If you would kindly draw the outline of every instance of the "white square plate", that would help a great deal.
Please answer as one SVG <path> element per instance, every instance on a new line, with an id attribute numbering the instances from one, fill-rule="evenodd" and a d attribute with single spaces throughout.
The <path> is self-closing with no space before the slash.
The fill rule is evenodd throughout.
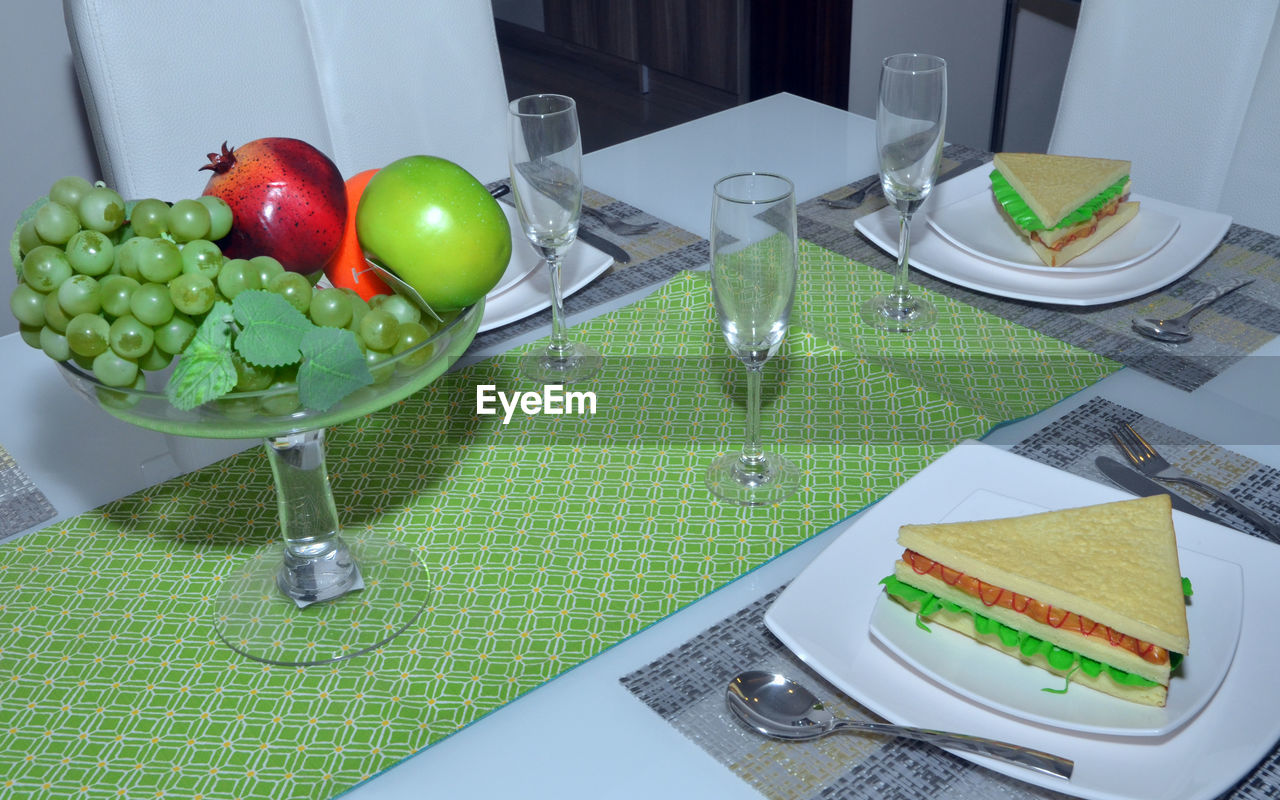
<path id="1" fill-rule="evenodd" d="M 1274 691 L 1274 664 L 1280 663 L 1280 617 L 1262 610 L 1272 606 L 1274 575 L 1280 574 L 1280 547 L 1180 512 L 1173 512 L 1180 547 L 1240 565 L 1243 615 L 1236 654 L 1216 695 L 1185 725 L 1160 737 L 1112 736 L 1080 732 L 1034 723 L 978 704 L 923 677 L 869 635 L 870 616 L 882 589 L 878 584 L 902 550 L 895 540 L 898 526 L 904 522 L 939 520 L 981 489 L 1037 508 L 1064 508 L 1129 498 L 1120 491 L 980 443 L 967 442 L 953 449 L 866 511 L 792 582 L 766 613 L 765 624 L 784 644 L 836 686 L 874 712 L 894 722 L 994 737 L 1054 753 L 1076 761 L 1074 777 L 1068 782 L 969 754 L 956 754 L 1012 777 L 1071 795 L 1110 800 L 1210 800 L 1230 788 L 1271 750 L 1280 735 L 1280 692 Z M 1190 659 L 1196 657 L 1197 640 L 1192 640 Z"/>
<path id="2" fill-rule="evenodd" d="M 1143 208 L 1177 218 L 1180 226 L 1168 242 L 1150 256 L 1126 268 L 1101 272 L 1057 272 L 1010 268 L 976 256 L 957 247 L 924 222 L 937 209 L 989 190 L 989 165 L 984 165 L 936 186 L 912 225 L 910 265 L 938 278 L 982 292 L 1013 299 L 1076 306 L 1089 306 L 1131 299 L 1163 287 L 1194 269 L 1219 243 L 1232 222 L 1228 215 L 1185 207 L 1152 198 L 1143 198 Z M 898 217 L 896 209 L 890 206 L 857 219 L 854 226 L 880 248 L 896 257 L 898 246 Z"/>
<path id="3" fill-rule="evenodd" d="M 1236 650 L 1242 615 L 1241 571 L 1239 565 L 1179 547 L 1180 567 L 1197 591 L 1187 605 L 1188 626 L 1196 657 L 1186 659 L 1171 679 L 1168 704 L 1162 708 L 1136 704 L 1072 683 L 1066 694 L 1043 691 L 1063 689 L 1065 681 L 940 625 L 926 623 L 932 632 L 926 633 L 916 625 L 916 615 L 882 593 L 874 605 L 869 626 L 872 635 L 902 660 L 942 686 L 986 706 L 1029 721 L 1085 732 L 1123 736 L 1161 736 L 1185 724 L 1214 696 L 1228 670 Z M 1047 510 L 980 488 L 935 522 L 944 522 L 1016 516 Z"/>
<path id="4" fill-rule="evenodd" d="M 540 267 L 540 260 L 522 231 L 517 211 L 507 203 L 500 203 L 510 222 L 513 242 L 512 256 L 503 278 L 486 297 L 485 313 L 477 332 L 482 332 L 509 324 L 550 307 L 550 284 L 546 269 Z M 569 296 L 583 287 L 613 264 L 613 259 L 599 250 L 581 241 L 576 241 L 566 254 L 562 270 L 562 284 L 564 296 Z"/>

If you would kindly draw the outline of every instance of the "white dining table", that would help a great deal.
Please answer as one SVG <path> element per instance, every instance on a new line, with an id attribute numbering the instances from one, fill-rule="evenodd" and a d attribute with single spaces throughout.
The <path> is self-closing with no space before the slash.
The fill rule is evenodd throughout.
<path id="1" fill-rule="evenodd" d="M 354 800 L 436 797 L 611 798 L 759 798 L 758 793 L 632 696 L 619 680 L 794 577 L 851 523 L 848 519 L 776 559 L 484 717 L 343 795 Z M 708 235 L 711 187 L 715 179 L 736 171 L 773 171 L 792 178 L 801 201 L 875 172 L 875 121 L 783 93 L 585 155 L 584 181 L 589 186 L 702 236 Z M 70 390 L 47 357 L 12 334 L 0 338 L 0 356 L 9 382 L 0 392 L 0 442 L 56 508 L 58 519 L 70 517 L 261 442 L 190 440 L 144 431 L 111 418 Z M 1183 392 L 1127 367 L 1035 416 L 996 429 L 984 441 L 1005 447 L 1092 398 L 1103 397 L 1272 466 L 1280 468 L 1280 348 L 1274 342 L 1193 392 Z M 597 314 L 638 299 L 646 289 L 586 313 Z"/>

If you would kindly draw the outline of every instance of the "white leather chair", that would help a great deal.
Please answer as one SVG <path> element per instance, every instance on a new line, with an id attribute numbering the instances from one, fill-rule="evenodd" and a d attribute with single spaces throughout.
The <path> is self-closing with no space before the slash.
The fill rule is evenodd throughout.
<path id="1" fill-rule="evenodd" d="M 505 134 L 507 101 L 490 0 L 220 0 L 212 4 L 159 0 L 64 0 L 64 12 L 75 65 L 105 180 L 127 198 L 158 197 L 169 200 L 198 196 L 210 174 L 198 170 L 225 139 L 232 147 L 259 137 L 302 138 L 330 156 L 345 177 L 408 155 L 431 154 L 454 160 L 485 182 L 507 173 Z"/>
<path id="2" fill-rule="evenodd" d="M 1280 148 L 1275 147 L 1280 114 L 1280 0 L 1083 0 L 1049 151 L 1054 153 L 1124 158 L 1132 160 L 1135 192 L 1190 206 L 1227 212 L 1238 222 L 1280 234 Z"/>

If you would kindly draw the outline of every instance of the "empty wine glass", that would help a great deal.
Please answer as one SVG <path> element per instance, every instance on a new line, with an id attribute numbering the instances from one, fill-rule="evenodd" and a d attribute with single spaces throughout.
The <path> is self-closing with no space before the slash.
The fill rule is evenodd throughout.
<path id="1" fill-rule="evenodd" d="M 601 355 L 588 346 L 570 340 L 564 314 L 562 283 L 563 256 L 575 242 L 582 203 L 581 145 L 575 100 L 564 95 L 540 94 L 518 98 L 509 104 L 509 157 L 511 182 L 516 206 L 523 231 L 547 266 L 550 280 L 552 330 L 549 343 L 544 351 L 530 355 L 522 361 L 521 372 L 528 378 L 547 384 L 562 384 L 589 379 L 602 365 Z"/>
<path id="2" fill-rule="evenodd" d="M 763 367 L 780 347 L 787 333 L 797 277 L 797 237 L 794 187 L 786 177 L 761 173 L 747 173 L 728 176 L 715 183 L 711 224 L 711 274 L 714 300 L 720 325 L 731 352 L 747 367 L 747 429 L 742 452 L 723 454 L 712 463 L 706 477 L 707 487 L 720 499 L 750 505 L 777 503 L 793 493 L 799 486 L 799 469 L 778 453 L 765 451 L 761 443 L 760 419 Z"/>
<path id="3" fill-rule="evenodd" d="M 942 152 L 947 105 L 946 62 L 937 56 L 907 53 L 888 57 L 883 62 L 876 122 L 879 169 L 884 195 L 899 212 L 899 246 L 894 288 L 887 294 L 878 295 L 861 305 L 861 315 L 865 321 L 879 328 L 900 332 L 920 331 L 936 320 L 936 309 L 926 300 L 910 293 L 908 279 L 910 228 L 912 216 L 928 197 L 937 176 Z"/>

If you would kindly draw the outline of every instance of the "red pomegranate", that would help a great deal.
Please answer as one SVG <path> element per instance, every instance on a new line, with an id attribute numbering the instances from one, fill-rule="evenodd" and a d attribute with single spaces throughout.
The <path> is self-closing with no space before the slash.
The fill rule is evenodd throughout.
<path id="1" fill-rule="evenodd" d="M 348 211 L 344 180 L 336 166 L 326 155 L 304 141 L 290 138 L 261 138 L 232 149 L 223 144 L 220 153 L 209 153 L 210 163 L 200 168 L 214 172 L 202 194 L 219 196 L 230 205 L 235 219 L 231 232 L 218 243 L 229 258 L 247 258 L 269 254 L 291 271 L 307 274 L 321 270 L 336 250 L 342 237 Z"/>

